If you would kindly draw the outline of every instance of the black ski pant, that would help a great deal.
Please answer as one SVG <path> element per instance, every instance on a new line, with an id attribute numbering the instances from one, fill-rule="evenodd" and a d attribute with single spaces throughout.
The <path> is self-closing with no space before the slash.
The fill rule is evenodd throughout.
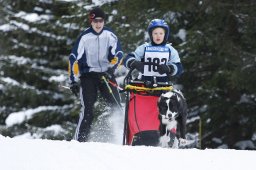
<path id="1" fill-rule="evenodd" d="M 88 140 L 88 138 L 93 120 L 94 116 L 93 111 L 95 102 L 96 102 L 98 94 L 99 91 L 101 93 L 100 94 L 111 107 L 118 107 L 119 104 L 120 106 L 120 97 L 117 88 L 109 84 L 109 86 L 112 90 L 112 95 L 106 83 L 102 78 L 102 76 L 103 76 L 112 82 L 117 83 L 113 74 L 111 76 L 107 76 L 103 73 L 98 73 L 92 72 L 84 74 L 80 77 L 81 84 L 80 93 L 80 98 L 82 107 L 80 112 L 79 121 L 76 129 L 75 136 L 74 138 L 80 142 L 84 142 Z M 114 100 L 116 99 L 117 101 Z"/>

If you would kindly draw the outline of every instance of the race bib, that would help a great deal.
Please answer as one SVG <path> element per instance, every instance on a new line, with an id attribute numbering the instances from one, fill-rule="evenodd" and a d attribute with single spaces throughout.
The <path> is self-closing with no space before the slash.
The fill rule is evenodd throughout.
<path id="1" fill-rule="evenodd" d="M 170 54 L 169 49 L 168 47 L 160 46 L 150 46 L 146 47 L 144 59 L 145 62 L 154 63 L 159 65 L 163 64 L 167 64 L 167 63 L 169 59 Z M 162 75 L 157 72 L 157 66 L 151 65 L 145 65 L 144 68 L 144 76 L 151 76 L 162 77 L 167 76 L 166 74 L 162 74 Z"/>

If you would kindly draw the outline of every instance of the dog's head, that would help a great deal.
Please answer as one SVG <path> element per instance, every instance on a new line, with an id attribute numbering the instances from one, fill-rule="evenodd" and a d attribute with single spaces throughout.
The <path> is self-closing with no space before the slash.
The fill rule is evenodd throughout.
<path id="1" fill-rule="evenodd" d="M 161 95 L 158 101 L 158 107 L 161 119 L 165 119 L 170 121 L 171 120 L 175 120 L 179 115 L 179 105 L 178 96 L 174 93 L 170 91 L 170 92 L 165 93 Z"/>

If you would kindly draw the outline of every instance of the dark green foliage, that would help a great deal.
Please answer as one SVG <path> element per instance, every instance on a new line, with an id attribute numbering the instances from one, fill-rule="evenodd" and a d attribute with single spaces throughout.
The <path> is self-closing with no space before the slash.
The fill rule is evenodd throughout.
<path id="1" fill-rule="evenodd" d="M 255 50 L 255 40 L 252 39 L 251 34 L 255 34 L 255 18 L 251 17 L 256 14 L 252 10 L 256 3 L 248 2 L 239 2 L 231 1 L 229 2 L 215 1 L 208 4 L 203 11 L 195 11 L 195 13 L 200 12 L 200 16 L 197 24 L 190 25 L 191 28 L 188 32 L 188 42 L 183 46 L 185 67 L 186 71 L 181 81 L 187 89 L 185 89 L 185 93 L 188 97 L 190 107 L 207 105 L 207 111 L 201 115 L 203 122 L 203 147 L 216 147 L 211 139 L 217 137 L 223 140 L 223 144 L 227 144 L 231 149 L 238 140 L 250 140 L 255 132 L 255 115 L 253 114 L 255 109 L 255 89 L 250 88 L 255 80 Z M 249 47 L 254 46 L 254 51 Z"/>

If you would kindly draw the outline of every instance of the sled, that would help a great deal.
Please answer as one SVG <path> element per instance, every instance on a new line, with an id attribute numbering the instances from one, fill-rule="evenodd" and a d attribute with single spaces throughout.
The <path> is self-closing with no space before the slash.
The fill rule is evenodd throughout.
<path id="1" fill-rule="evenodd" d="M 126 76 L 124 80 L 124 89 L 126 92 L 126 102 L 125 113 L 124 128 L 123 141 L 123 145 L 130 145 L 134 146 L 136 145 L 155 146 L 159 146 L 160 132 L 159 133 L 160 125 L 159 113 L 157 103 L 160 95 L 165 91 L 169 91 L 173 89 L 173 88 L 170 82 L 157 82 L 155 78 L 153 82 L 137 80 L 136 78 L 133 78 L 132 73 L 134 69 L 131 69 Z M 153 63 L 143 63 L 146 65 L 158 65 Z"/>

